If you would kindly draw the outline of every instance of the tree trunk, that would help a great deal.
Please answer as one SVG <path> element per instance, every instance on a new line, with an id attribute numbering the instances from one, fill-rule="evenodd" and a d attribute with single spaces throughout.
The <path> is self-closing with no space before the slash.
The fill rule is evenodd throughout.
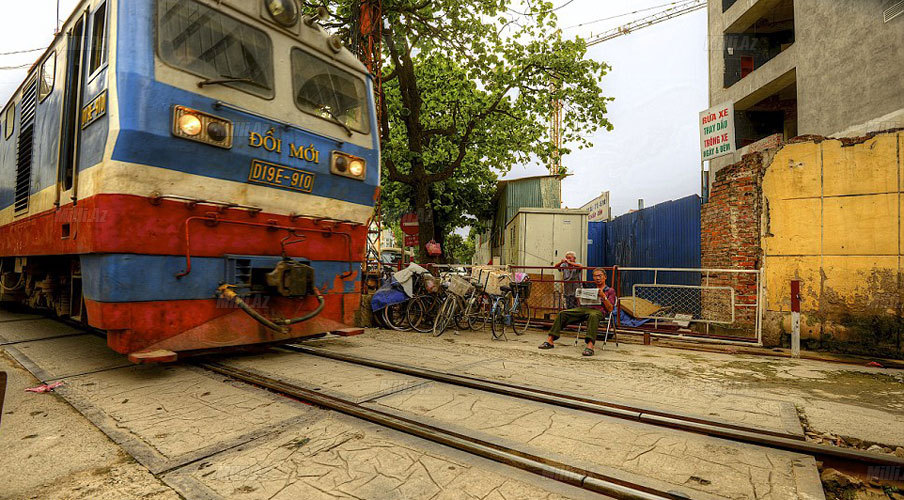
<path id="1" fill-rule="evenodd" d="M 436 257 L 429 256 L 426 251 L 426 244 L 434 239 L 434 224 L 433 213 L 430 201 L 429 185 L 422 182 L 414 186 L 415 194 L 415 213 L 417 214 L 419 226 L 419 237 L 418 260 L 422 263 L 432 263 L 437 261 Z"/>

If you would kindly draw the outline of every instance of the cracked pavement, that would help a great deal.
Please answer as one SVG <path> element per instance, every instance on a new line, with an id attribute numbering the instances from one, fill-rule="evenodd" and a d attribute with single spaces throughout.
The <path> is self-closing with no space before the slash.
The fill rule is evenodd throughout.
<path id="1" fill-rule="evenodd" d="M 237 498 L 287 499 L 292 498 L 319 499 L 349 498 L 366 499 L 481 499 L 492 500 L 515 499 L 563 499 L 568 497 L 474 464 L 468 457 L 451 457 L 446 450 L 436 450 L 432 444 L 425 446 L 406 437 L 393 437 L 394 432 L 332 413 L 313 424 L 298 424 L 268 439 L 259 440 L 251 446 L 223 453 L 199 464 L 181 469 L 166 476 L 164 480 L 182 492 L 200 491 L 220 497 Z"/>

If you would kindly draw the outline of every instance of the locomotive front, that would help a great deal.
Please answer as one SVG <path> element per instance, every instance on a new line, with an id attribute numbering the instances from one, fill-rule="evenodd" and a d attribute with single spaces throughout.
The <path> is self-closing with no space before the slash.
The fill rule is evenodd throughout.
<path id="1" fill-rule="evenodd" d="M 108 332 L 108 345 L 137 362 L 174 359 L 179 353 L 228 346 L 270 342 L 334 332 L 351 335 L 360 292 L 360 266 L 379 177 L 379 153 L 371 77 L 357 59 L 311 19 L 302 16 L 295 0 L 228 2 L 197 0 L 116 1 L 113 43 L 108 157 L 92 170 L 92 205 L 108 219 L 88 229 L 95 248 L 79 257 L 88 322 Z"/>

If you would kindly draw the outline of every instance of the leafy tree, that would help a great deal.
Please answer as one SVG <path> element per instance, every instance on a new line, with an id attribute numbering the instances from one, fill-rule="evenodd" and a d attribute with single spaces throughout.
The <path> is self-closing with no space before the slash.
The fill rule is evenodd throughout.
<path id="1" fill-rule="evenodd" d="M 476 250 L 476 244 L 473 230 L 467 238 L 457 233 L 452 233 L 445 238 L 444 254 L 450 263 L 465 264 L 470 264 Z"/>
<path id="2" fill-rule="evenodd" d="M 562 142 L 582 148 L 589 145 L 586 136 L 601 127 L 613 129 L 605 116 L 608 98 L 603 97 L 599 83 L 609 66 L 586 58 L 586 44 L 582 39 L 567 40 L 557 28 L 552 2 L 531 0 L 515 3 L 508 0 L 383 0 L 384 94 L 381 118 L 384 181 L 383 194 L 384 208 L 396 215 L 409 208 L 417 213 L 420 227 L 420 257 L 425 258 L 424 245 L 432 239 L 441 240 L 455 228 L 474 223 L 493 211 L 489 204 L 496 175 L 507 172 L 512 165 L 531 161 L 548 162 L 555 149 L 546 137 L 552 101 L 559 100 L 567 111 L 563 119 Z M 349 41 L 358 36 L 358 30 L 345 28 L 355 17 L 360 0 L 335 0 L 328 5 L 335 18 L 334 24 Z M 513 5 L 521 14 L 509 19 Z"/>

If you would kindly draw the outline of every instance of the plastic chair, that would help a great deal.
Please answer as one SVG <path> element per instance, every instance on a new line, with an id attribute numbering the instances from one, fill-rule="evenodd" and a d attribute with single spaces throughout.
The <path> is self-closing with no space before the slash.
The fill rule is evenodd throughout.
<path id="1" fill-rule="evenodd" d="M 612 336 L 615 342 L 616 347 L 618 347 L 618 343 L 616 326 L 617 324 L 616 315 L 618 308 L 619 299 L 617 296 L 612 310 L 607 316 L 606 331 L 605 329 L 603 342 L 604 346 L 607 345 L 610 331 L 612 332 Z M 574 342 L 574 346 L 578 346 L 581 338 L 581 334 L 586 322 L 587 321 L 583 321 L 578 324 L 578 326 Z"/>

